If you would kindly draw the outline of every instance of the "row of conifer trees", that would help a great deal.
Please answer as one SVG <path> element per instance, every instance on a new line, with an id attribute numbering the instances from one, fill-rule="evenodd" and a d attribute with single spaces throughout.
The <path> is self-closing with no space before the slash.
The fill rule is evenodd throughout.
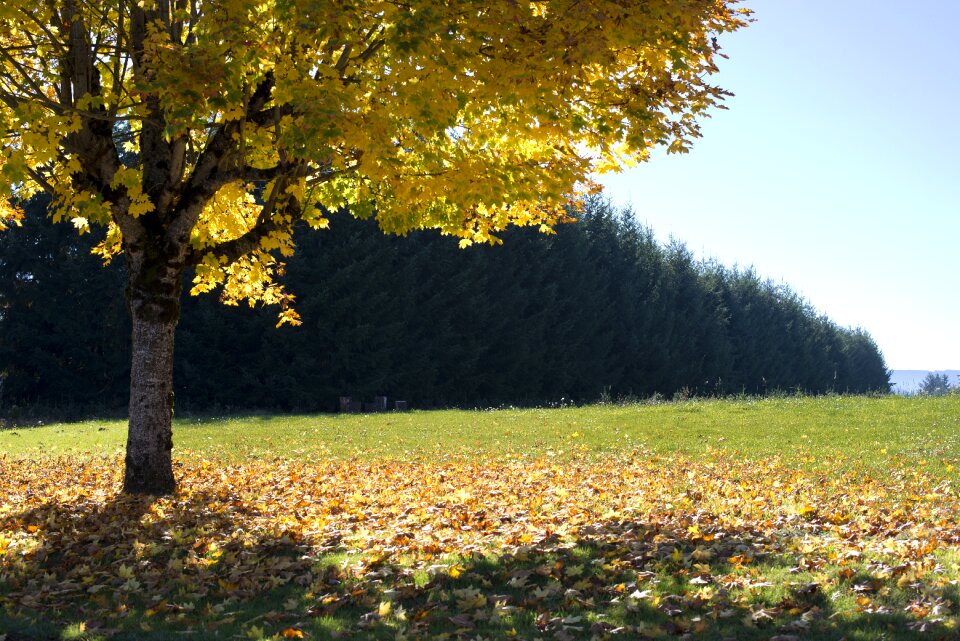
<path id="1" fill-rule="evenodd" d="M 175 383 L 178 410 L 199 413 L 231 411 L 320 411 L 336 409 L 338 396 L 369 399 L 378 394 L 408 401 L 412 407 L 534 405 L 613 398 L 688 395 L 766 394 L 776 391 L 812 393 L 859 393 L 888 390 L 888 376 L 882 356 L 867 332 L 838 327 L 785 286 L 773 284 L 754 273 L 696 260 L 681 243 L 661 244 L 630 215 L 599 199 L 592 201 L 578 223 L 560 226 L 552 236 L 520 228 L 503 234 L 503 246 L 459 249 L 455 240 L 424 231 L 402 238 L 382 235 L 374 222 L 334 214 L 329 232 L 302 234 L 296 256 L 288 260 L 284 283 L 297 298 L 302 327 L 275 329 L 276 309 L 225 308 L 213 296 L 185 297 L 177 340 Z M 30 202 L 24 227 L 0 234 L 0 412 L 122 413 L 126 403 L 129 366 L 129 326 L 123 300 L 124 279 L 122 258 L 105 269 L 89 251 L 96 239 L 48 221 L 41 201 Z"/>

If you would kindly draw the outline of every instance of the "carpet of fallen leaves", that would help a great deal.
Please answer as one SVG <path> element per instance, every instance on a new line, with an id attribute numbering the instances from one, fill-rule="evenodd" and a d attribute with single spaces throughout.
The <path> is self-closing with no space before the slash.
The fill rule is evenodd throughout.
<path id="1" fill-rule="evenodd" d="M 234 464 L 195 457 L 176 465 L 181 487 L 175 497 L 156 499 L 119 496 L 121 460 L 70 458 L 29 462 L 0 457 L 0 638 L 178 638 L 593 639 L 679 638 L 789 641 L 807 639 L 956 639 L 960 628 L 960 498 L 955 478 L 925 473 L 923 466 L 893 462 L 883 477 L 834 460 L 805 470 L 776 461 L 745 461 L 719 452 L 699 460 L 659 457 L 640 451 L 601 459 L 553 458 L 477 461 L 338 461 L 306 463 L 281 459 Z"/>

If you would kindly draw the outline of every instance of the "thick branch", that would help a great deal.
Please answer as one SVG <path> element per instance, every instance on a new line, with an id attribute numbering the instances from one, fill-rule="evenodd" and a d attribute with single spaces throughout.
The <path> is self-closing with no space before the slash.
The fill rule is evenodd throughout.
<path id="1" fill-rule="evenodd" d="M 27 167 L 26 171 L 33 181 L 39 185 L 51 197 L 56 195 L 55 189 L 44 176 L 34 169 Z"/>
<path id="2" fill-rule="evenodd" d="M 192 181 L 183 192 L 177 204 L 175 216 L 169 225 L 166 232 L 166 238 L 168 242 L 185 247 L 191 231 L 196 224 L 203 209 L 207 202 L 225 185 L 241 178 L 242 174 L 239 170 L 222 170 L 210 176 L 206 181 L 197 184 Z"/>
<path id="3" fill-rule="evenodd" d="M 169 224 L 176 217 L 173 210 L 183 178 L 186 162 L 187 139 L 184 134 L 168 140 L 166 129 L 168 121 L 159 97 L 156 93 L 147 96 L 144 103 L 148 115 L 143 119 L 140 134 L 140 145 L 143 175 L 143 190 L 150 198 L 155 207 L 150 216 L 156 218 L 160 228 Z M 143 64 L 147 34 L 147 25 L 159 22 L 166 26 L 171 45 L 182 46 L 180 35 L 181 24 L 171 16 L 169 2 L 159 2 L 154 9 L 147 11 L 138 6 L 132 6 L 130 44 L 135 73 L 139 80 L 151 80 L 143 75 L 148 73 Z"/>
<path id="4" fill-rule="evenodd" d="M 271 197 L 263 206 L 254 226 L 241 236 L 213 247 L 190 251 L 187 257 L 187 264 L 198 265 L 208 253 L 231 263 L 259 248 L 262 240 L 274 232 L 289 228 L 292 223 L 303 218 L 303 204 L 285 192 L 285 187 L 305 177 L 309 186 L 330 180 L 339 175 L 356 171 L 359 167 L 359 158 L 356 164 L 340 171 L 336 171 L 326 167 L 311 171 L 307 164 L 283 165 L 268 169 L 259 169 L 247 168 L 242 175 L 244 180 L 253 182 L 276 180 L 271 192 Z"/>
<path id="5" fill-rule="evenodd" d="M 166 118 L 161 105 L 159 95 L 153 93 L 145 97 L 146 116 L 142 122 L 140 137 L 140 149 L 142 161 L 142 191 L 149 197 L 155 208 L 151 214 L 162 225 L 170 215 L 169 206 L 174 196 L 171 189 L 171 177 L 172 169 L 177 163 L 172 145 L 165 138 Z M 139 6 L 132 6 L 131 37 L 135 73 L 140 81 L 149 81 L 148 72 L 142 63 L 146 52 L 147 26 L 158 21 L 166 25 L 166 2 L 160 2 L 155 9 L 146 10 Z"/>
<path id="6" fill-rule="evenodd" d="M 166 235 L 169 242 L 185 244 L 205 205 L 223 185 L 238 179 L 253 180 L 259 179 L 252 175 L 255 170 L 243 165 L 243 159 L 239 159 L 238 166 L 234 168 L 225 167 L 225 160 L 237 151 L 238 143 L 234 138 L 241 132 L 241 122 L 232 121 L 222 125 L 213 135 L 197 161 L 177 200 L 175 216 L 168 227 Z M 270 99 L 274 85 L 274 77 L 271 71 L 264 77 L 248 100 L 245 111 L 249 115 L 260 114 Z M 281 174 L 283 167 L 278 167 L 268 180 Z"/>
<path id="7" fill-rule="evenodd" d="M 99 193 L 112 204 L 116 223 L 131 227 L 126 215 L 128 199 L 125 192 L 111 187 L 115 173 L 120 168 L 120 160 L 113 138 L 113 121 L 107 115 L 103 106 L 90 108 L 92 114 L 81 116 L 82 127 L 79 131 L 68 136 L 64 142 L 65 150 L 76 155 L 83 169 L 71 177 L 77 185 L 94 193 Z M 102 85 L 84 23 L 73 1 L 67 1 L 64 6 L 63 21 L 70 25 L 69 37 L 64 57 L 61 61 L 64 100 L 70 100 L 65 106 L 72 107 L 77 99 L 87 95 L 97 97 L 102 95 Z"/>
<path id="8" fill-rule="evenodd" d="M 222 125 L 214 134 L 196 163 L 193 171 L 187 184 L 189 189 L 193 186 L 202 184 L 210 179 L 214 172 L 218 170 L 222 159 L 227 153 L 236 149 L 238 145 L 234 139 L 240 132 L 242 121 L 230 121 Z M 274 78 L 271 71 L 261 82 L 248 101 L 246 108 L 245 120 L 249 119 L 252 115 L 261 113 L 264 107 L 269 100 L 274 84 Z"/>

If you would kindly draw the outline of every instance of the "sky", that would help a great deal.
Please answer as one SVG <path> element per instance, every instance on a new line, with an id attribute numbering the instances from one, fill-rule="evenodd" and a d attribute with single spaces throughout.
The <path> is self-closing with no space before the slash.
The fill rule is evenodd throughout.
<path id="1" fill-rule="evenodd" d="M 700 257 L 716 259 L 729 266 L 753 267 L 759 275 L 787 285 L 841 326 L 862 327 L 875 339 L 890 369 L 960 369 L 960 37 L 960 0 L 748 0 L 742 5 L 755 10 L 755 23 L 720 40 L 730 60 L 722 60 L 715 82 L 736 95 L 702 124 L 702 135 L 688 155 L 655 154 L 650 161 L 620 174 L 600 176 L 606 194 L 617 206 L 627 206 L 665 242 L 674 236 Z"/>

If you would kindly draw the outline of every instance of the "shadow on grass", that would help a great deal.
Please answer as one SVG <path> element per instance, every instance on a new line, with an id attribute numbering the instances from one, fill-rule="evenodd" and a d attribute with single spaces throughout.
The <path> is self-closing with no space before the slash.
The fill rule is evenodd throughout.
<path id="1" fill-rule="evenodd" d="M 599 639 L 688 638 L 708 640 L 891 639 L 956 639 L 954 632 L 933 624 L 925 626 L 899 608 L 841 609 L 831 593 L 778 547 L 779 541 L 754 530 L 679 532 L 631 520 L 606 520 L 581 529 L 575 537 L 549 536 L 472 555 L 435 557 L 405 546 L 404 533 L 395 533 L 393 548 L 372 553 L 348 553 L 337 534 L 286 527 L 248 531 L 240 526 L 256 515 L 257 505 L 235 503 L 228 495 L 198 494 L 166 501 L 120 496 L 102 505 L 43 503 L 0 518 L 0 534 L 6 535 L 0 571 L 0 633 L 9 641 L 60 639 L 254 639 L 271 637 L 405 639 Z M 9 539 L 23 532 L 42 535 L 42 545 L 11 554 Z"/>
<path id="2" fill-rule="evenodd" d="M 179 413 L 175 420 L 175 425 L 180 425 L 188 427 L 192 425 L 211 425 L 246 422 L 256 422 L 275 423 L 279 420 L 294 418 L 320 419 L 334 418 L 341 415 L 336 413 L 312 412 L 308 413 L 286 412 L 246 411 L 240 410 L 238 411 L 226 411 L 222 413 Z"/>
<path id="3" fill-rule="evenodd" d="M 0 518 L 0 532 L 13 537 L 19 532 L 40 533 L 42 544 L 28 551 L 0 556 L 0 630 L 10 639 L 122 637 L 151 638 L 151 622 L 170 623 L 167 629 L 202 635 L 264 614 L 282 593 L 310 585 L 314 570 L 339 552 L 334 541 L 329 546 L 305 545 L 301 533 L 279 529 L 263 532 L 246 532 L 239 526 L 257 507 L 230 502 L 230 498 L 201 493 L 160 503 L 150 498 L 119 496 L 101 505 L 47 503 Z"/>

